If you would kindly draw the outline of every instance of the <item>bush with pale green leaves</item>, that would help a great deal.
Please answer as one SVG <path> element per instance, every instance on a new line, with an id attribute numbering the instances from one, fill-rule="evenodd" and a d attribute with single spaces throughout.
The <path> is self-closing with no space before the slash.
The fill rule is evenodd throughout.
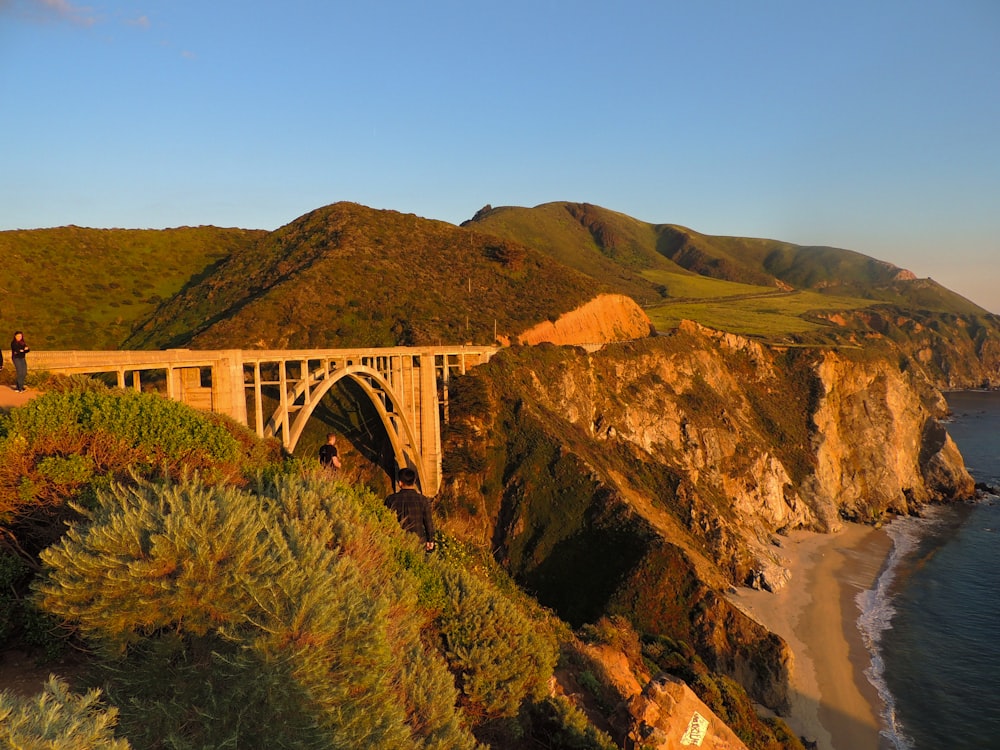
<path id="1" fill-rule="evenodd" d="M 93 689 L 81 695 L 73 693 L 65 682 L 51 676 L 42 693 L 32 698 L 24 698 L 7 691 L 0 692 L 0 747 L 30 750 L 128 750 L 132 747 L 127 740 L 115 737 L 114 731 L 117 719 L 117 709 L 102 704 L 100 690 Z"/>
<path id="2" fill-rule="evenodd" d="M 556 662 L 555 642 L 531 616 L 489 584 L 421 552 L 414 536 L 405 532 L 377 498 L 349 486 L 310 476 L 284 476 L 249 491 L 227 486 L 207 486 L 196 481 L 115 485 L 97 494 L 96 502 L 59 542 L 41 554 L 46 573 L 35 586 L 38 606 L 72 625 L 101 658 L 101 684 L 121 713 L 121 731 L 138 747 L 180 749 L 209 747 L 274 748 L 370 747 L 427 750 L 476 748 L 472 728 L 485 719 L 515 715 L 523 702 L 540 696 Z"/>

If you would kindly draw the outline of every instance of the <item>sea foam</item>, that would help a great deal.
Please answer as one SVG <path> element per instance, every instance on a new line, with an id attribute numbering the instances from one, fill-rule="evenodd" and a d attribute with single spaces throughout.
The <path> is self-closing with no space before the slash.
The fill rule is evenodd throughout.
<path id="1" fill-rule="evenodd" d="M 860 592 L 855 599 L 861 613 L 857 621 L 862 640 L 870 656 L 871 664 L 863 673 L 875 688 L 881 701 L 881 716 L 884 726 L 880 734 L 887 739 L 895 750 L 913 750 L 914 742 L 907 734 L 896 716 L 896 702 L 885 681 L 885 666 L 880 646 L 884 634 L 890 630 L 895 609 L 892 602 L 893 586 L 900 564 L 916 549 L 918 541 L 936 524 L 935 509 L 931 509 L 924 517 L 906 517 L 895 520 L 886 527 L 887 533 L 892 541 L 891 551 L 872 589 Z"/>

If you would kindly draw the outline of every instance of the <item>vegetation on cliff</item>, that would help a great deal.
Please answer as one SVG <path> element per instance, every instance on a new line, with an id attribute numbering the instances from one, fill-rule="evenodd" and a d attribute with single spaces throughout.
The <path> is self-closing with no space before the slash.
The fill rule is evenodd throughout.
<path id="1" fill-rule="evenodd" d="M 801 246 L 775 240 L 705 235 L 677 225 L 649 223 L 587 203 L 554 202 L 531 208 L 487 207 L 461 226 L 343 202 L 319 208 L 272 232 L 205 227 L 164 230 L 102 230 L 70 228 L 0 232 L 0 248 L 31 285 L 7 290 L 6 314 L 27 331 L 36 348 L 140 348 L 190 346 L 197 348 L 294 348 L 470 342 L 493 343 L 574 309 L 603 291 L 624 294 L 640 303 L 660 332 L 691 319 L 716 329 L 789 345 L 854 346 L 891 328 L 894 339 L 928 369 L 941 387 L 968 387 L 1000 383 L 1000 319 L 934 282 L 860 253 L 837 248 Z M 922 345 L 933 330 L 930 353 Z"/>
<path id="2" fill-rule="evenodd" d="M 217 264 L 232 253 L 252 247 L 266 232 L 254 230 L 189 227 L 159 230 L 92 229 L 70 226 L 51 229 L 0 231 L 0 257 L 4 258 L 7 277 L 18 282 L 4 289 L 3 315 L 11 331 L 22 327 L 30 344 L 37 349 L 118 349 L 137 323 L 152 314 L 160 304 L 199 279 L 212 275 Z"/>
<path id="3" fill-rule="evenodd" d="M 47 394 L 2 418 L 3 450 L 18 452 L 22 466 L 47 480 L 26 484 L 7 498 L 0 572 L 13 572 L 0 601 L 8 642 L 51 650 L 67 637 L 87 655 L 73 688 L 93 690 L 82 695 L 55 681 L 35 700 L 0 693 L 0 711 L 11 742 L 82 742 L 107 748 L 296 747 L 474 748 L 481 739 L 512 748 L 557 725 L 567 748 L 608 748 L 606 740 L 587 721 L 546 694 L 564 628 L 510 585 L 496 565 L 444 537 L 437 553 L 429 557 L 374 495 L 328 478 L 311 462 L 288 462 L 244 430 L 153 395 L 87 389 Z M 58 456 L 74 466 L 42 470 Z"/>
<path id="4" fill-rule="evenodd" d="M 705 235 L 677 225 L 648 223 L 590 204 L 554 202 L 532 208 L 506 207 L 484 209 L 463 225 L 530 245 L 548 253 L 568 266 L 597 277 L 642 303 L 658 331 L 667 331 L 690 319 L 715 329 L 791 345 L 850 345 L 885 332 L 885 324 L 895 329 L 894 340 L 913 355 L 920 351 L 927 329 L 935 331 L 932 376 L 944 388 L 1000 385 L 1000 318 L 930 279 L 915 278 L 910 272 L 861 253 L 839 248 L 802 246 L 776 240 Z M 965 344 L 967 334 L 979 342 L 974 348 Z M 932 358 L 925 352 L 919 361 Z"/>
<path id="5" fill-rule="evenodd" d="M 567 347 L 542 346 L 510 348 L 450 387 L 451 421 L 446 431 L 446 483 L 439 497 L 447 529 L 490 547 L 519 583 L 576 628 L 591 626 L 603 617 L 624 616 L 644 640 L 674 644 L 661 666 L 693 663 L 678 654 L 696 654 L 710 686 L 698 688 L 709 706 L 741 704 L 723 696 L 737 682 L 754 700 L 780 710 L 787 704 L 788 653 L 784 644 L 731 605 L 724 593 L 730 585 L 781 586 L 780 535 L 791 527 L 830 530 L 846 519 L 874 522 L 890 513 L 909 513 L 927 502 L 971 495 L 972 482 L 936 421 L 945 412 L 920 370 L 890 344 L 833 352 L 818 349 L 768 348 L 750 340 L 686 324 L 667 336 L 608 346 L 593 354 Z M 751 717 L 744 717 L 750 735 L 774 736 Z"/>

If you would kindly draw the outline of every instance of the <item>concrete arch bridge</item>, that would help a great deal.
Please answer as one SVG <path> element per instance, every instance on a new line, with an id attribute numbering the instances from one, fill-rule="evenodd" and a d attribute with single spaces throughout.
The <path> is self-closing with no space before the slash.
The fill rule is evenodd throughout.
<path id="1" fill-rule="evenodd" d="M 61 374 L 114 374 L 119 387 L 142 390 L 143 383 L 164 382 L 167 396 L 200 409 L 225 414 L 254 429 L 262 437 L 278 437 L 287 450 L 293 451 L 308 421 L 325 394 L 345 377 L 357 385 L 374 407 L 386 431 L 397 467 L 409 466 L 417 470 L 424 493 L 435 494 L 441 482 L 441 423 L 447 418 L 448 378 L 489 360 L 498 347 L 463 345 L 356 349 L 259 350 L 72 351 L 35 351 L 30 354 L 31 368 Z M 276 406 L 264 394 L 277 392 Z"/>

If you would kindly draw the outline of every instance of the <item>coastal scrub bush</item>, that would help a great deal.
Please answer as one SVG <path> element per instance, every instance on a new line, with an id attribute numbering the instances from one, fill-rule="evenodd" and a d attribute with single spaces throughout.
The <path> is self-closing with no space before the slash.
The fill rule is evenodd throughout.
<path id="1" fill-rule="evenodd" d="M 92 504 L 95 492 L 114 481 L 128 482 L 137 477 L 181 476 L 197 472 L 204 483 L 246 484 L 249 477 L 278 464 L 282 455 L 274 442 L 261 441 L 247 429 L 217 415 L 208 415 L 180 403 L 151 394 L 117 391 L 90 385 L 72 390 L 48 392 L 0 417 L 0 521 L 17 539 L 16 551 L 30 558 L 57 539 L 75 515 L 68 501 L 85 506 Z"/>
<path id="2" fill-rule="evenodd" d="M 213 489 L 194 483 L 158 486 L 146 483 L 135 486 L 116 485 L 101 494 L 96 509 L 82 511 L 88 522 L 72 526 L 60 541 L 43 552 L 41 560 L 58 573 L 38 586 L 42 607 L 78 625 L 84 634 L 123 644 L 168 628 L 198 636 L 239 623 L 257 613 L 251 593 L 254 586 L 280 573 L 283 561 L 277 556 L 265 522 L 251 496 L 229 487 Z"/>
<path id="3" fill-rule="evenodd" d="M 528 735 L 536 739 L 539 745 L 554 750 L 617 750 L 617 746 L 607 734 L 597 729 L 589 722 L 584 713 L 563 696 L 557 694 L 530 706 L 528 712 L 529 727 Z"/>
<path id="4" fill-rule="evenodd" d="M 0 745 L 9 748 L 44 748 L 51 750 L 130 750 L 129 741 L 113 736 L 118 714 L 116 708 L 105 708 L 101 703 L 99 690 L 93 689 L 82 695 L 73 694 L 66 683 L 54 677 L 49 679 L 41 693 L 30 699 L 17 696 L 8 691 L 0 692 Z"/>
<path id="5" fill-rule="evenodd" d="M 522 611 L 491 587 L 461 569 L 444 570 L 442 578 L 446 594 L 446 603 L 439 620 L 446 658 L 457 678 L 463 704 L 472 715 L 487 718 L 514 716 L 525 698 L 541 699 L 557 659 L 557 650 L 553 638 L 535 625 Z"/>
<path id="6" fill-rule="evenodd" d="M 475 742 L 456 706 L 458 695 L 444 658 L 429 643 L 430 613 L 418 607 L 418 581 L 395 561 L 394 549 L 414 543 L 375 499 L 342 484 L 307 476 L 281 477 L 252 491 L 188 480 L 180 484 L 141 482 L 98 491 L 95 503 L 58 543 L 42 554 L 46 575 L 35 585 L 40 605 L 79 629 L 100 660 L 103 687 L 121 711 L 121 730 L 137 747 L 174 749 L 211 747 L 282 748 L 368 747 L 435 750 L 475 748 Z"/>

